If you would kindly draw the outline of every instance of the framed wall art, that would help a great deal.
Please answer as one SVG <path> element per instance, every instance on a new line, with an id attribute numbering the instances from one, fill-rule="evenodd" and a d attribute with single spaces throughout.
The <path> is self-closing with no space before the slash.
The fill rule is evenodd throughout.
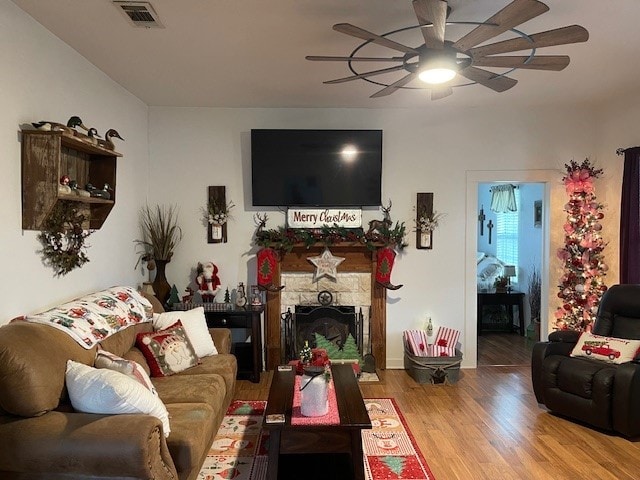
<path id="1" fill-rule="evenodd" d="M 534 201 L 534 227 L 539 228 L 541 228 L 542 224 L 543 209 L 542 208 L 542 200 L 536 200 L 538 201 Z"/>

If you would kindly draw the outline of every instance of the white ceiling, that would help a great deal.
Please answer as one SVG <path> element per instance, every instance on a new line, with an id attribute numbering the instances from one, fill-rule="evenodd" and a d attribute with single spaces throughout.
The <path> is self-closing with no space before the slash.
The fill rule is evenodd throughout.
<path id="1" fill-rule="evenodd" d="M 348 56 L 362 41 L 332 30 L 335 23 L 349 23 L 379 34 L 418 24 L 410 0 L 150 0 L 165 28 L 159 29 L 134 28 L 110 0 L 12 0 L 20 7 L 117 82 L 149 105 L 247 107 L 361 107 L 365 108 L 536 105 L 603 102 L 615 95 L 640 92 L 640 63 L 637 58 L 640 50 L 640 0 L 546 0 L 549 11 L 516 28 L 530 34 L 574 24 L 583 25 L 591 35 L 586 43 L 538 49 L 538 54 L 568 54 L 571 58 L 571 64 L 562 72 L 518 70 L 508 75 L 520 82 L 507 92 L 498 93 L 479 85 L 455 88 L 453 96 L 431 103 L 427 90 L 402 90 L 384 98 L 370 99 L 370 95 L 382 88 L 360 80 L 334 85 L 323 85 L 323 81 L 352 75 L 344 63 L 306 61 L 305 55 Z M 449 21 L 482 22 L 508 4 L 511 0 L 449 0 L 453 10 Z M 416 46 L 423 42 L 420 33 L 414 29 L 406 36 L 392 38 Z M 447 38 L 456 40 L 470 29 L 459 26 L 447 27 Z M 374 46 L 361 54 L 395 56 L 399 52 Z M 396 72 L 375 78 L 390 83 L 404 75 Z M 365 63 L 362 71 L 390 66 Z"/>

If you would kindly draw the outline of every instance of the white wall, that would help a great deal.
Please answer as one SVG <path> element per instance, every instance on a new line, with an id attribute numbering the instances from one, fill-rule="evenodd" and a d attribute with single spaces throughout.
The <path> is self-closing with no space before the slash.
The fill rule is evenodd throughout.
<path id="1" fill-rule="evenodd" d="M 137 210 L 146 197 L 148 181 L 147 107 L 35 21 L 9 0 L 0 0 L 0 106 L 0 147 L 3 159 L 3 174 L 0 178 L 0 216 L 2 223 L 0 230 L 0 263 L 2 270 L 0 281 L 0 324 L 5 323 L 15 316 L 36 311 L 90 291 L 117 284 L 137 284 L 141 277 L 133 270 L 136 260 L 132 240 L 138 236 Z M 87 239 L 90 262 L 62 278 L 55 278 L 51 269 L 44 266 L 37 251 L 41 248 L 34 231 L 22 231 L 21 216 L 21 169 L 19 132 L 21 124 L 42 120 L 65 122 L 72 115 L 79 115 L 87 126 L 95 126 L 101 134 L 109 128 L 116 128 L 127 141 L 118 143 L 117 148 L 123 155 L 117 165 L 117 203 L 103 227 Z"/>
<path id="2" fill-rule="evenodd" d="M 422 326 L 426 317 L 431 316 L 436 326 L 443 325 L 465 330 L 466 301 L 465 271 L 476 267 L 473 258 L 467 266 L 465 257 L 466 195 L 466 176 L 473 171 L 558 169 L 557 188 L 561 188 L 562 165 L 572 158 L 592 156 L 596 150 L 596 125 L 589 110 L 565 108 L 526 111 L 475 109 L 456 110 L 435 106 L 430 110 L 328 109 L 230 109 L 151 107 L 149 114 L 150 156 L 152 160 L 150 201 L 161 203 L 174 203 L 180 206 L 180 220 L 186 236 L 167 269 L 169 281 L 182 290 L 190 280 L 192 270 L 198 261 L 213 260 L 219 267 L 223 286 L 234 287 L 238 281 L 255 283 L 255 250 L 252 246 L 253 225 L 250 192 L 250 154 L 249 133 L 252 128 L 379 128 L 384 130 L 383 199 L 393 199 L 392 218 L 413 227 L 416 192 L 434 192 L 434 210 L 448 214 L 434 234 L 433 250 L 415 250 L 415 234 L 408 234 L 409 247 L 398 258 L 391 280 L 405 285 L 402 289 L 388 292 L 387 323 L 387 366 L 402 368 L 402 330 Z M 227 244 L 206 244 L 206 227 L 201 220 L 200 209 L 205 206 L 208 185 L 226 185 L 228 198 L 236 204 L 230 224 Z M 284 214 L 270 211 L 268 229 L 284 224 Z M 475 347 L 463 365 L 475 365 Z M 366 211 L 364 221 L 381 216 L 376 212 Z M 476 334 L 469 329 L 463 335 L 470 343 Z M 476 248 L 474 235 L 472 250 Z"/>

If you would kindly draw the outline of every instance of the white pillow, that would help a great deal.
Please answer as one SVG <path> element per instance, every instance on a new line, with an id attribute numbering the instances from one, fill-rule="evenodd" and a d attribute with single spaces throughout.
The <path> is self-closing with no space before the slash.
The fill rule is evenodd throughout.
<path id="1" fill-rule="evenodd" d="M 218 354 L 217 350 L 208 329 L 203 307 L 199 307 L 186 311 L 177 311 L 154 314 L 153 323 L 154 330 L 163 330 L 173 325 L 176 321 L 180 320 L 187 336 L 192 345 L 197 356 L 200 358 L 207 356 Z"/>
<path id="2" fill-rule="evenodd" d="M 169 437 L 170 429 L 168 411 L 161 400 L 138 382 L 124 374 L 113 370 L 105 369 L 97 369 L 68 359 L 66 370 L 66 384 L 71 403 L 76 410 L 87 413 L 106 414 L 147 414 L 152 415 L 161 420 L 165 437 Z"/>
<path id="3" fill-rule="evenodd" d="M 576 357 L 588 357 L 612 363 L 619 364 L 631 361 L 640 353 L 640 340 L 634 340 L 611 337 L 600 336 L 589 332 L 583 332 L 569 356 Z"/>

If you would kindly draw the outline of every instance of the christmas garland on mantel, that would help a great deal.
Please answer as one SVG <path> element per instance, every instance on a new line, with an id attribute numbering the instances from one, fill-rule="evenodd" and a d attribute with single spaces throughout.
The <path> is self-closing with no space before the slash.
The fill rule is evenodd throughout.
<path id="1" fill-rule="evenodd" d="M 361 243 L 371 250 L 384 246 L 393 247 L 401 250 L 407 245 L 404 241 L 406 229 L 404 223 L 397 222 L 393 227 L 382 226 L 376 232 L 366 232 L 361 228 L 348 228 L 325 225 L 318 229 L 297 229 L 282 227 L 266 230 L 258 230 L 255 235 L 255 242 L 257 246 L 290 252 L 295 246 L 301 244 L 308 248 L 317 244 L 323 245 L 327 247 L 344 242 L 349 243 Z"/>
<path id="2" fill-rule="evenodd" d="M 83 225 L 87 220 L 86 216 L 78 210 L 77 202 L 62 201 L 57 203 L 51 213 L 43 223 L 43 229 L 37 237 L 43 246 L 42 253 L 45 263 L 53 268 L 56 276 L 63 276 L 90 261 L 85 252 L 85 239 L 94 231 L 90 230 L 83 230 Z"/>

